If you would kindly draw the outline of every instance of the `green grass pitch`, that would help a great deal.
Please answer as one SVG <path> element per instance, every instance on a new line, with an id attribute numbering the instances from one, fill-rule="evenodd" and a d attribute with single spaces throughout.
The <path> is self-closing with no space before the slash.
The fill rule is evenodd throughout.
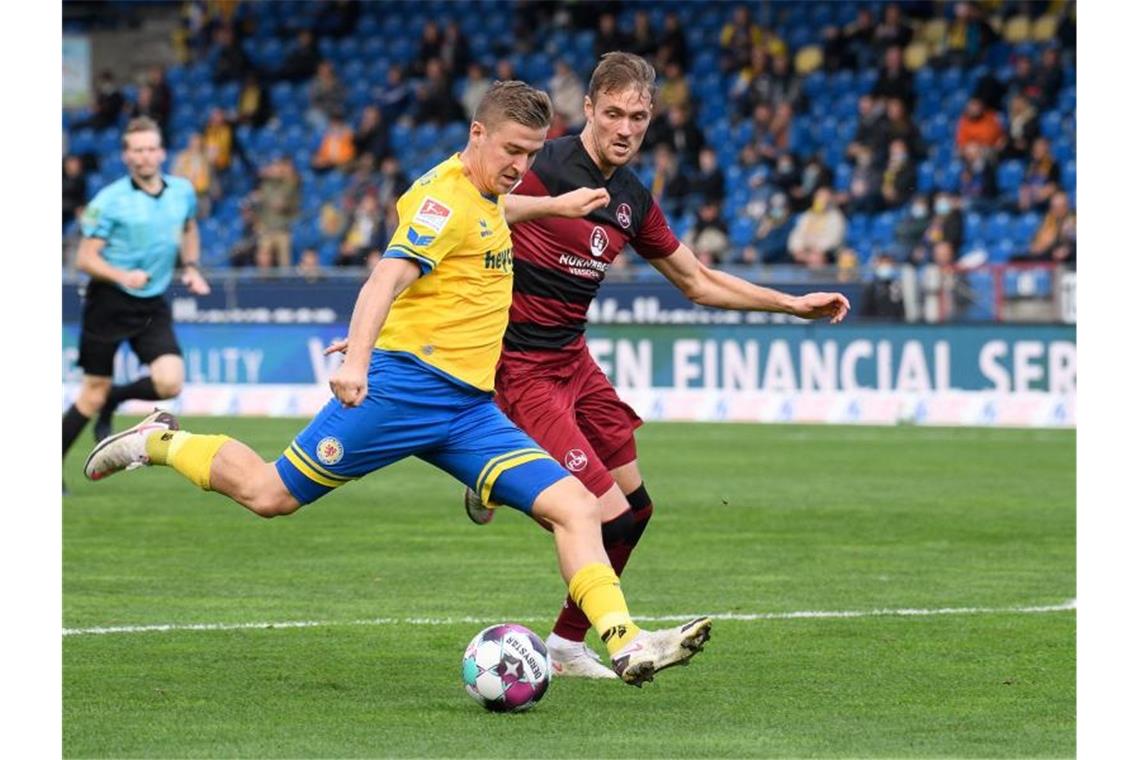
<path id="1" fill-rule="evenodd" d="M 983 757 L 1072 757 L 1075 753 L 1075 612 L 1029 612 L 1026 607 L 1063 605 L 1075 596 L 1075 433 L 1067 431 L 671 424 L 648 424 L 639 435 L 642 468 L 657 511 L 622 581 L 635 617 L 715 613 L 769 617 L 717 620 L 705 653 L 640 690 L 614 682 L 555 681 L 537 708 L 522 715 L 486 714 L 461 689 L 460 661 L 464 645 L 485 623 L 520 620 L 545 636 L 564 593 L 548 534 L 506 509 L 489 527 L 472 526 L 461 511 L 461 485 L 412 459 L 353 484 L 288 518 L 265 521 L 163 469 L 124 473 L 98 485 L 81 480 L 87 435 L 64 464 L 72 495 L 64 499 L 64 628 L 81 632 L 64 636 L 63 751 L 67 757 Z M 300 420 L 184 419 L 186 429 L 230 432 L 273 458 L 304 423 Z M 82 633 L 92 627 L 293 622 L 319 621 L 314 627 Z M 958 609 L 951 614 L 795 617 L 784 612 Z"/>

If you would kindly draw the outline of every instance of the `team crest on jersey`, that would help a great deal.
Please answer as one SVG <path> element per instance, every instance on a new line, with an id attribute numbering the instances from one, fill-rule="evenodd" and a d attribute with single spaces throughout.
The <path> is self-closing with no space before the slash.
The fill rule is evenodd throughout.
<path id="1" fill-rule="evenodd" d="M 567 452 L 564 460 L 566 467 L 573 472 L 579 472 L 585 468 L 588 462 L 587 456 L 581 449 L 572 449 Z"/>
<path id="2" fill-rule="evenodd" d="M 591 254 L 596 258 L 600 258 L 608 247 L 609 243 L 608 236 L 605 231 L 601 226 L 595 226 L 590 237 L 590 246 Z"/>
<path id="3" fill-rule="evenodd" d="M 316 453 L 320 462 L 329 466 L 337 464 L 343 457 L 344 451 L 342 443 L 336 438 L 331 436 L 327 436 L 319 441 L 316 447 Z"/>
<path id="4" fill-rule="evenodd" d="M 421 204 L 412 221 L 423 225 L 439 233 L 447 223 L 452 212 L 448 206 L 437 200 L 427 197 Z"/>
<path id="5" fill-rule="evenodd" d="M 621 203 L 617 208 L 616 213 L 616 217 L 619 224 L 623 229 L 628 229 L 632 223 L 632 210 L 628 203 Z"/>

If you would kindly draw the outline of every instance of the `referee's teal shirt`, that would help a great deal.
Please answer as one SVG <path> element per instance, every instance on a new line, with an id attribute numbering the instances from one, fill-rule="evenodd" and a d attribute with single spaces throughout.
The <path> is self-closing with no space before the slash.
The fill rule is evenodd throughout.
<path id="1" fill-rule="evenodd" d="M 176 265 L 183 232 L 187 222 L 195 217 L 197 209 L 196 195 L 188 179 L 163 174 L 163 190 L 156 196 L 146 193 L 128 175 L 101 189 L 87 206 L 81 220 L 83 236 L 106 240 L 102 255 L 111 265 L 125 270 L 144 269 L 151 277 L 142 289 L 121 288 L 129 294 L 138 297 L 159 296 L 168 288 Z"/>

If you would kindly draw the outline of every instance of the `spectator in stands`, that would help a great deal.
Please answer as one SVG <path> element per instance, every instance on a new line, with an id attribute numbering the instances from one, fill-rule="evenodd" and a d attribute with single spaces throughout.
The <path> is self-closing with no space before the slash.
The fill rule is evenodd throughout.
<path id="1" fill-rule="evenodd" d="M 767 129 L 767 138 L 775 149 L 776 158 L 790 148 L 791 129 L 793 125 L 794 115 L 790 104 L 782 103 L 775 107 Z M 758 148 L 761 155 L 766 157 L 765 142 L 761 142 Z M 756 135 L 760 134 L 757 124 Z"/>
<path id="2" fill-rule="evenodd" d="M 369 105 L 362 110 L 360 122 L 352 138 L 354 149 L 354 153 L 357 157 L 368 153 L 377 159 L 381 159 L 389 154 L 390 150 L 388 128 L 384 123 L 380 109 L 374 105 Z"/>
<path id="3" fill-rule="evenodd" d="M 239 81 L 247 71 L 253 67 L 236 37 L 233 27 L 224 24 L 218 28 L 214 36 L 214 47 L 210 55 L 210 61 L 213 72 L 213 81 L 218 84 L 234 81 Z"/>
<path id="4" fill-rule="evenodd" d="M 457 22 L 453 18 L 445 26 L 438 56 L 449 79 L 466 70 L 471 59 L 469 45 Z"/>
<path id="5" fill-rule="evenodd" d="M 1059 190 L 1060 170 L 1051 152 L 1048 138 L 1038 137 L 1033 143 L 1031 158 L 1018 193 L 1018 209 L 1023 212 L 1029 211 L 1044 212 L 1050 208 L 1051 198 Z"/>
<path id="6" fill-rule="evenodd" d="M 716 200 L 705 199 L 700 204 L 697 214 L 697 222 L 683 235 L 683 241 L 694 253 L 701 262 L 707 266 L 714 266 L 722 262 L 729 247 L 728 228 L 721 215 L 720 205 Z"/>
<path id="7" fill-rule="evenodd" d="M 598 23 L 594 43 L 594 56 L 597 60 L 607 52 L 627 50 L 630 43 L 629 37 L 618 28 L 614 14 L 610 12 L 604 12 L 598 18 Z"/>
<path id="8" fill-rule="evenodd" d="M 840 198 L 847 212 L 853 214 L 866 214 L 878 212 L 880 206 L 880 188 L 882 184 L 882 173 L 874 164 L 872 151 L 868 148 L 860 146 L 854 152 L 855 162 L 848 192 Z"/>
<path id="9" fill-rule="evenodd" d="M 768 70 L 754 78 L 752 85 L 753 96 L 756 102 L 765 102 L 777 109 L 783 104 L 787 104 L 794 110 L 800 109 L 804 101 L 800 80 L 791 69 L 787 53 L 771 54 Z"/>
<path id="10" fill-rule="evenodd" d="M 318 251 L 314 248 L 308 247 L 301 251 L 296 270 L 297 275 L 309 283 L 313 283 L 322 279 L 322 275 Z"/>
<path id="11" fill-rule="evenodd" d="M 890 144 L 897 139 L 902 139 L 907 145 L 908 154 L 915 163 L 920 162 L 926 153 L 926 146 L 919 129 L 913 122 L 902 100 L 898 98 L 888 98 L 886 104 L 886 117 L 880 124 L 876 139 L 874 161 L 876 168 L 884 170 L 889 159 Z"/>
<path id="12" fill-rule="evenodd" d="M 173 92 L 165 77 L 165 71 L 162 66 L 155 65 L 148 67 L 146 75 L 146 85 L 150 88 L 151 98 L 150 110 L 154 114 L 153 118 L 165 129 L 169 129 L 173 108 Z"/>
<path id="13" fill-rule="evenodd" d="M 228 254 L 230 266 L 236 268 L 252 266 L 255 262 L 255 258 L 258 246 L 257 218 L 251 201 L 243 201 L 239 208 L 242 224 L 240 236 L 230 248 Z"/>
<path id="14" fill-rule="evenodd" d="M 923 194 L 916 194 L 912 199 L 908 207 L 907 212 L 899 217 L 894 226 L 894 243 L 891 249 L 895 259 L 900 260 L 914 257 L 917 251 L 921 251 L 925 232 L 931 221 L 931 217 L 928 199 Z"/>
<path id="15" fill-rule="evenodd" d="M 387 234 L 384 227 L 382 210 L 375 195 L 365 195 L 353 212 L 344 236 L 341 242 L 335 264 L 339 266 L 362 266 L 369 251 L 383 247 L 387 240 Z"/>
<path id="16" fill-rule="evenodd" d="M 335 112 L 328 126 L 323 133 L 320 143 L 311 161 L 311 168 L 316 171 L 326 171 L 333 168 L 349 169 L 356 156 L 353 130 L 346 122 L 341 112 Z"/>
<path id="17" fill-rule="evenodd" d="M 688 81 L 679 64 L 674 61 L 666 64 L 663 80 L 659 87 L 656 100 L 660 108 L 667 109 L 674 107 L 678 107 L 689 111 L 691 104 L 691 94 Z"/>
<path id="18" fill-rule="evenodd" d="M 1042 52 L 1039 64 L 1035 67 L 1033 75 L 1040 94 L 1040 105 L 1043 111 L 1054 108 L 1064 84 L 1064 74 L 1061 64 L 1059 53 L 1056 47 L 1048 46 Z"/>
<path id="19" fill-rule="evenodd" d="M 633 22 L 633 29 L 629 37 L 629 42 L 625 50 L 652 61 L 658 46 L 657 38 L 651 26 L 649 15 L 644 9 L 639 9 L 634 13 Z"/>
<path id="20" fill-rule="evenodd" d="M 1070 207 L 1067 194 L 1063 192 L 1056 192 L 1051 198 L 1048 210 L 1033 237 L 1027 252 L 1011 259 L 1017 261 L 1040 262 L 1056 262 L 1072 268 L 1076 268 L 1076 216 Z"/>
<path id="21" fill-rule="evenodd" d="M 902 289 L 896 260 L 886 253 L 879 253 L 873 260 L 871 269 L 872 277 L 863 290 L 860 315 L 865 319 L 873 319 L 891 321 L 902 321 L 905 313 Z"/>
<path id="22" fill-rule="evenodd" d="M 314 131 L 324 131 L 328 126 L 333 114 L 345 112 L 347 97 L 346 88 L 337 75 L 332 63 L 323 59 L 318 65 L 316 77 L 309 86 L 309 100 L 310 106 L 306 113 L 306 120 Z"/>
<path id="23" fill-rule="evenodd" d="M 888 162 L 883 172 L 880 188 L 882 206 L 888 209 L 898 208 L 906 204 L 916 190 L 917 180 L 917 172 L 910 158 L 906 142 L 902 139 L 894 139 L 890 145 Z"/>
<path id="24" fill-rule="evenodd" d="M 937 261 L 941 258 L 945 260 L 947 256 L 938 253 L 941 248 L 948 248 L 949 261 L 955 261 L 961 249 L 963 238 L 963 220 L 958 200 L 953 194 L 946 192 L 938 192 L 935 197 L 933 207 L 933 215 L 923 235 L 922 245 L 929 257 Z"/>
<path id="25" fill-rule="evenodd" d="M 500 58 L 496 63 L 495 69 L 496 75 L 496 79 L 500 81 L 505 81 L 518 80 L 519 77 L 512 62 L 507 58 Z"/>
<path id="26" fill-rule="evenodd" d="M 745 117 L 752 114 L 757 104 L 765 101 L 758 99 L 754 85 L 756 81 L 767 73 L 768 55 L 761 48 L 753 48 L 750 52 L 750 56 L 748 64 L 738 69 L 732 77 L 728 92 L 729 99 L 735 106 L 735 110 L 740 116 Z"/>
<path id="27" fill-rule="evenodd" d="M 204 219 L 209 216 L 212 202 L 217 195 L 217 188 L 214 178 L 213 168 L 201 134 L 196 132 L 189 136 L 187 147 L 178 153 L 173 166 L 172 174 L 188 179 L 193 187 L 197 196 L 198 219 Z"/>
<path id="28" fill-rule="evenodd" d="M 127 111 L 129 118 L 147 117 L 158 124 L 164 145 L 169 144 L 169 121 L 163 121 L 154 101 L 153 91 L 149 85 L 143 84 L 138 90 L 135 102 L 131 104 Z"/>
<path id="29" fill-rule="evenodd" d="M 389 230 L 396 229 L 396 203 L 398 199 L 410 186 L 411 182 L 395 156 L 390 155 L 381 160 L 380 172 L 376 189 L 377 199 L 385 213 L 393 218 L 385 220 Z"/>
<path id="30" fill-rule="evenodd" d="M 697 199 L 721 202 L 725 195 L 725 180 L 724 175 L 719 166 L 716 151 L 707 146 L 700 150 L 698 160 L 698 172 L 693 176 L 690 186 L 690 193 Z"/>
<path id="31" fill-rule="evenodd" d="M 884 121 L 883 108 L 877 99 L 868 94 L 858 97 L 858 116 L 856 130 L 853 138 L 846 147 L 845 154 L 850 161 L 857 162 L 860 154 L 865 153 L 873 158 L 880 132 L 884 129 Z"/>
<path id="32" fill-rule="evenodd" d="M 291 226 L 298 216 L 300 199 L 299 180 L 292 162 L 287 156 L 273 160 L 261 170 L 258 188 L 254 191 L 253 198 L 257 221 L 258 247 L 257 255 L 264 260 L 267 254 L 278 267 L 285 268 L 291 266 Z"/>
<path id="33" fill-rule="evenodd" d="M 439 59 L 443 43 L 442 35 L 437 22 L 429 19 L 424 25 L 421 34 L 418 51 L 412 62 L 411 71 L 416 76 L 421 77 L 426 74 L 429 61 Z"/>
<path id="34" fill-rule="evenodd" d="M 1012 94 L 1018 94 L 1028 99 L 1035 108 L 1040 110 L 1043 103 L 1042 91 L 1034 70 L 1032 61 L 1028 55 L 1019 54 L 1014 58 L 1013 73 L 1008 84 L 1008 91 Z"/>
<path id="35" fill-rule="evenodd" d="M 897 3 L 891 3 L 884 8 L 882 18 L 875 27 L 872 36 L 873 46 L 882 54 L 894 47 L 900 51 L 908 45 L 913 37 L 913 31 L 904 17 Z"/>
<path id="36" fill-rule="evenodd" d="M 891 46 L 886 48 L 883 57 L 883 62 L 878 72 L 878 76 L 871 90 L 871 95 L 883 101 L 890 98 L 897 98 L 902 101 L 908 112 L 913 110 L 915 99 L 915 95 L 912 76 L 904 66 L 901 47 Z"/>
<path id="37" fill-rule="evenodd" d="M 376 169 L 376 159 L 373 154 L 365 152 L 358 157 L 342 199 L 342 206 L 345 211 L 351 213 L 366 195 L 375 195 L 378 191 L 378 183 L 379 179 Z"/>
<path id="38" fill-rule="evenodd" d="M 793 226 L 792 217 L 788 207 L 786 194 L 776 192 L 770 197 L 755 233 L 755 239 L 750 247 L 755 249 L 757 259 L 764 264 L 779 264 L 792 263 L 788 250 L 788 242 Z"/>
<path id="39" fill-rule="evenodd" d="M 864 68 L 869 66 L 874 54 L 872 45 L 876 26 L 871 9 L 861 6 L 857 11 L 855 19 L 842 28 L 832 26 L 826 27 L 823 31 L 824 44 L 823 49 L 825 70 L 833 72 L 841 69 Z"/>
<path id="40" fill-rule="evenodd" d="M 1004 130 L 994 111 L 987 109 L 980 99 L 970 97 L 958 122 L 955 141 L 957 151 L 961 154 L 968 143 L 978 144 L 988 151 L 995 151 L 999 149 L 1004 139 Z"/>
<path id="41" fill-rule="evenodd" d="M 675 10 L 669 10 L 666 14 L 664 20 L 664 27 L 659 36 L 659 41 L 656 55 L 655 68 L 662 71 L 668 62 L 677 62 L 683 71 L 687 71 L 689 67 L 689 56 L 687 42 L 678 15 Z"/>
<path id="42" fill-rule="evenodd" d="M 281 66 L 276 73 L 277 79 L 294 83 L 304 82 L 312 78 L 317 72 L 320 61 L 320 56 L 312 32 L 306 28 L 302 28 L 298 33 L 295 43 L 286 56 Z"/>
<path id="43" fill-rule="evenodd" d="M 804 164 L 799 173 L 798 182 L 790 188 L 790 200 L 792 210 L 796 212 L 805 211 L 811 204 L 817 190 L 824 187 L 829 188 L 833 185 L 833 173 L 820 156 L 817 154 L 810 157 Z"/>
<path id="44" fill-rule="evenodd" d="M 101 130 L 117 125 L 126 105 L 126 100 L 115 81 L 113 74 L 110 70 L 104 70 L 99 75 L 95 89 L 94 106 L 90 117 L 72 125 L 73 130 L 87 128 Z"/>
<path id="45" fill-rule="evenodd" d="M 954 17 L 947 30 L 945 64 L 953 66 L 972 66 L 980 62 L 986 50 L 994 40 L 996 36 L 982 12 L 981 8 L 969 2 L 959 1 L 954 5 Z"/>
<path id="46" fill-rule="evenodd" d="M 69 155 L 64 158 L 63 165 L 62 198 L 62 222 L 64 226 L 76 219 L 78 214 L 81 213 L 87 202 L 87 180 L 82 161 L 78 156 Z"/>
<path id="47" fill-rule="evenodd" d="M 361 9 L 361 0 L 332 0 L 330 1 L 322 2 L 313 26 L 319 33 L 338 38 L 348 35 L 356 28 Z"/>
<path id="48" fill-rule="evenodd" d="M 668 145 L 676 156 L 683 171 L 696 166 L 698 153 L 705 143 L 703 134 L 692 118 L 690 110 L 676 106 L 668 109 L 665 119 L 654 120 L 647 133 L 645 142 L 655 147 L 662 144 Z"/>
<path id="49" fill-rule="evenodd" d="M 1032 147 L 1040 132 L 1039 123 L 1036 109 L 1023 94 L 1018 93 L 1012 95 L 1009 100 L 1009 110 L 1006 121 L 1008 126 L 1008 132 L 1000 154 L 1002 159 L 1011 159 L 1024 160 L 1030 156 Z"/>
<path id="50" fill-rule="evenodd" d="M 770 55 L 787 52 L 786 46 L 782 40 L 772 32 L 753 22 L 749 6 L 739 5 L 734 8 L 730 21 L 722 28 L 720 37 L 721 57 L 721 66 L 723 71 L 728 72 L 736 71 L 749 62 L 752 48 L 760 48 Z"/>
<path id="51" fill-rule="evenodd" d="M 818 268 L 835 263 L 845 238 L 845 220 L 842 214 L 833 204 L 829 188 L 822 188 L 817 191 L 811 207 L 797 218 L 788 242 L 788 250 L 794 261 L 809 268 Z"/>
<path id="52" fill-rule="evenodd" d="M 585 124 L 584 105 L 585 90 L 582 80 L 564 59 L 557 59 L 554 64 L 554 74 L 549 83 L 549 90 L 552 102 L 552 107 L 554 112 L 561 115 L 568 127 L 578 128 Z"/>
<path id="53" fill-rule="evenodd" d="M 654 168 L 649 188 L 654 198 L 665 213 L 672 216 L 678 214 L 689 190 L 687 181 L 680 169 L 676 155 L 669 143 L 659 143 L 654 149 Z"/>
<path id="54" fill-rule="evenodd" d="M 213 107 L 210 112 L 206 126 L 203 132 L 203 139 L 205 150 L 215 174 L 219 176 L 227 173 L 232 165 L 236 144 L 233 127 L 227 119 L 223 110 L 218 107 Z"/>
<path id="55" fill-rule="evenodd" d="M 398 64 L 393 64 L 388 67 L 385 83 L 374 92 L 374 100 L 381 109 L 383 120 L 389 124 L 394 124 L 410 116 L 411 108 L 415 100 L 413 87 L 406 81 L 403 68 Z"/>
<path id="56" fill-rule="evenodd" d="M 415 118 L 420 124 L 429 122 L 441 125 L 463 119 L 463 110 L 452 94 L 451 83 L 440 59 L 432 59 L 427 62 L 425 78 L 417 89 Z"/>
<path id="57" fill-rule="evenodd" d="M 258 76 L 254 72 L 246 73 L 238 98 L 235 119 L 238 124 L 244 124 L 257 128 L 263 127 L 273 117 L 273 110 L 269 90 L 263 86 Z"/>
<path id="58" fill-rule="evenodd" d="M 477 106 L 491 85 L 483 66 L 477 62 L 471 62 L 467 68 L 467 76 L 460 99 L 463 109 L 468 121 L 473 120 Z M 557 109 L 557 101 L 555 97 L 554 81 L 557 77 L 557 62 L 556 64 L 556 75 L 551 81 L 551 95 Z M 581 111 L 581 100 L 577 110 Z"/>
<path id="59" fill-rule="evenodd" d="M 987 150 L 981 145 L 975 142 L 969 142 L 964 147 L 962 154 L 962 168 L 959 178 L 959 192 L 966 207 L 972 211 L 986 213 L 994 209 L 997 193 L 996 172 Z"/>

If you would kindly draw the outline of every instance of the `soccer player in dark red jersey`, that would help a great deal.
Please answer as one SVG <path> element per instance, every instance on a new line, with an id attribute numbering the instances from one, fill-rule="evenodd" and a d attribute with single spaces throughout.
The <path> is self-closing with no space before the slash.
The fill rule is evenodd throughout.
<path id="1" fill-rule="evenodd" d="M 505 197 L 510 218 L 527 220 L 512 225 L 514 256 L 513 300 L 496 377 L 497 403 L 514 421 L 575 475 L 603 502 L 603 541 L 614 570 L 620 574 L 654 510 L 638 467 L 634 431 L 643 421 L 619 397 L 586 348 L 586 313 L 612 261 L 628 244 L 695 303 L 716 308 L 790 313 L 803 318 L 841 321 L 849 309 L 848 300 L 840 293 L 811 293 L 797 298 L 703 266 L 689 248 L 678 241 L 653 197 L 627 165 L 637 153 L 650 122 L 655 86 L 655 70 L 639 56 L 615 51 L 604 55 L 593 73 L 584 105 L 587 122 L 581 134 L 548 141 L 513 193 Z M 568 598 L 547 641 L 555 675 L 600 678 L 617 677 L 583 642 L 591 623 Z M 558 195 L 577 188 L 603 188 L 610 202 L 581 218 L 529 217 L 538 197 Z M 469 490 L 465 499 L 468 515 L 483 524 L 494 514 Z"/>

